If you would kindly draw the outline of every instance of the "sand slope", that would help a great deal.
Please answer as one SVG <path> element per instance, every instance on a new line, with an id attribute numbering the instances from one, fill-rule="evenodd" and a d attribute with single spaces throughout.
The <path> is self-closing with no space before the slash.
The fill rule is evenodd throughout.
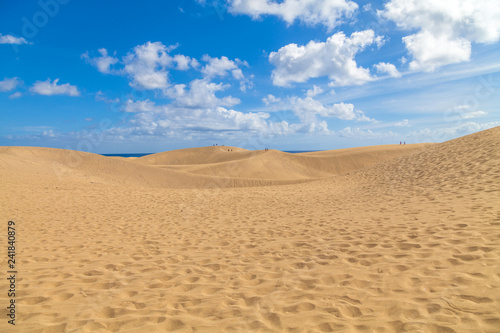
<path id="1" fill-rule="evenodd" d="M 373 164 L 423 148 L 426 145 L 409 145 L 405 146 L 385 146 L 365 148 L 361 153 L 360 149 L 324 152 L 318 156 L 288 154 L 278 151 L 250 151 L 234 147 L 210 147 L 186 149 L 150 155 L 141 158 L 133 159 L 106 157 L 100 155 L 60 149 L 29 147 L 0 147 L 0 171 L 9 176 L 15 175 L 24 178 L 42 178 L 46 181 L 67 181 L 132 186 L 174 188 L 212 188 L 287 184 L 327 177 L 361 168 L 367 165 Z"/>
<path id="2" fill-rule="evenodd" d="M 356 170 L 428 147 L 431 144 L 414 144 L 404 146 L 394 145 L 366 147 L 298 154 L 291 154 L 275 150 L 263 151 L 250 151 L 234 147 L 209 147 L 179 150 L 144 156 L 134 161 L 138 163 L 150 165 L 165 169 L 197 174 L 201 174 L 220 177 L 226 175 L 237 178 L 242 178 L 276 180 L 288 180 L 288 181 L 324 178 Z"/>
<path id="3" fill-rule="evenodd" d="M 87 175 L 73 174 L 57 181 L 44 173 L 46 162 L 58 157 L 36 157 L 38 149 L 29 154 L 17 148 L 0 148 L 0 187 L 9 193 L 1 198 L 3 217 L 18 222 L 19 277 L 17 302 L 19 306 L 17 331 L 23 332 L 396 332 L 498 332 L 500 307 L 500 127 L 454 140 L 422 148 L 361 168 L 357 165 L 343 173 L 302 183 L 268 186 L 181 189 L 124 183 L 120 185 L 117 181 L 122 173 L 117 166 L 162 172 L 175 172 L 161 166 L 134 161 L 113 165 L 109 183 L 89 183 Z M 270 157 L 289 159 L 286 155 L 271 151 L 235 160 L 221 160 L 217 157 L 197 166 L 210 168 L 219 163 L 248 163 L 248 159 Z M 102 175 L 100 157 L 79 171 L 96 169 L 94 175 Z M 311 160 L 294 163 L 289 175 L 305 176 L 297 165 L 307 165 Z M 178 169 L 177 177 L 211 177 Z M 332 154 L 339 151 L 298 155 L 297 160 Z M 176 166 L 194 168 L 192 159 L 186 165 L 179 159 Z M 6 279 L 0 279 L 0 290 L 7 290 Z M 1 320 L 0 331 L 9 331 L 5 320 Z M 1 292 L 0 303 L 7 304 L 6 292 Z M 323 171 L 323 166 L 312 165 L 312 169 Z M 1 233 L 0 240 L 4 245 L 6 235 Z M 0 261 L 5 268 L 6 260 L 3 256 Z"/>
<path id="4" fill-rule="evenodd" d="M 38 180 L 50 183 L 70 182 L 113 185 L 118 186 L 146 187 L 155 188 L 211 188 L 271 185 L 275 185 L 298 182 L 298 179 L 292 178 L 282 181 L 277 178 L 266 179 L 259 177 L 255 179 L 239 177 L 236 170 L 223 168 L 219 174 L 208 176 L 201 174 L 192 174 L 176 170 L 147 165 L 123 158 L 105 157 L 100 155 L 60 149 L 25 147 L 0 147 L 0 175 L 9 178 Z"/>

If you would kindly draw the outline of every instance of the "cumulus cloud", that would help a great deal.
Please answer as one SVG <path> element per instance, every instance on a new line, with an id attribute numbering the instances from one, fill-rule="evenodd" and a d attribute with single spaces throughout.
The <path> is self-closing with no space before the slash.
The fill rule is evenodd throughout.
<path id="1" fill-rule="evenodd" d="M 30 44 L 25 38 L 21 37 L 17 37 L 10 35 L 4 35 L 0 34 L 0 44 L 10 44 L 19 45 L 26 44 Z"/>
<path id="2" fill-rule="evenodd" d="M 500 7 L 496 0 L 467 0 L 445 1 L 421 0 L 391 0 L 385 4 L 384 10 L 378 12 L 378 16 L 394 21 L 399 28 L 407 30 L 419 30 L 414 34 L 404 37 L 403 41 L 413 59 L 410 63 L 410 70 L 432 71 L 442 66 L 469 60 L 471 53 L 471 42 L 484 43 L 490 43 L 497 42 L 500 38 Z"/>
<path id="3" fill-rule="evenodd" d="M 205 77 L 212 78 L 218 76 L 224 77 L 231 71 L 235 71 L 239 69 L 237 64 L 233 61 L 228 59 L 227 57 L 223 56 L 219 58 L 213 58 L 205 54 L 202 58 L 203 62 L 204 61 L 208 63 L 201 69 L 201 71 Z"/>
<path id="4" fill-rule="evenodd" d="M 165 89 L 170 86 L 169 77 L 169 69 L 185 70 L 192 68 L 197 68 L 199 65 L 198 61 L 187 56 L 179 54 L 172 56 L 169 53 L 178 47 L 178 45 L 167 46 L 160 42 L 149 42 L 137 46 L 130 52 L 120 60 L 114 55 L 110 56 L 105 48 L 98 49 L 100 56 L 94 57 L 90 57 L 88 51 L 81 57 L 97 68 L 99 72 L 108 74 L 123 75 L 130 77 L 130 86 L 140 89 L 152 90 L 157 89 Z M 119 69 L 112 69 L 113 65 L 121 65 Z"/>
<path id="5" fill-rule="evenodd" d="M 309 132 L 320 129 L 323 130 L 327 130 L 326 126 L 326 122 L 318 120 L 317 116 L 328 118 L 337 118 L 343 120 L 365 121 L 370 122 L 375 122 L 375 120 L 366 116 L 363 111 L 354 109 L 354 105 L 349 103 L 343 103 L 343 102 L 330 105 L 326 105 L 321 102 L 310 97 L 307 97 L 303 99 L 295 96 L 290 98 L 290 103 L 293 112 L 301 121 L 302 128 L 307 130 Z"/>
<path id="6" fill-rule="evenodd" d="M 201 70 L 201 72 L 205 78 L 212 79 L 216 77 L 226 77 L 230 72 L 232 77 L 240 82 L 240 91 L 246 91 L 247 87 L 252 87 L 252 83 L 250 79 L 245 77 L 241 68 L 242 65 L 248 67 L 248 63 L 246 61 L 242 61 L 238 59 L 232 60 L 229 59 L 225 56 L 218 58 L 217 57 L 213 58 L 208 55 L 204 55 L 201 60 L 207 63 Z"/>
<path id="7" fill-rule="evenodd" d="M 378 73 L 386 73 L 390 75 L 391 77 L 398 78 L 402 76 L 400 72 L 396 69 L 395 65 L 394 65 L 390 63 L 381 62 L 377 64 L 376 63 L 373 67 L 377 70 Z"/>
<path id="8" fill-rule="evenodd" d="M 343 32 L 336 33 L 328 38 L 326 42 L 321 42 L 311 41 L 302 47 L 295 44 L 289 44 L 281 48 L 276 52 L 272 52 L 269 56 L 269 61 L 276 67 L 273 71 L 272 76 L 274 85 L 281 86 L 288 86 L 293 82 L 305 82 L 311 78 L 327 76 L 332 80 L 332 86 L 358 85 L 373 80 L 368 69 L 362 67 L 358 67 L 354 58 L 356 54 L 375 41 L 375 35 L 372 29 L 364 31 L 352 33 L 350 37 L 346 37 Z"/>
<path id="9" fill-rule="evenodd" d="M 154 136 L 174 136 L 180 132 L 190 135 L 193 133 L 206 133 L 239 132 L 243 131 L 250 132 L 257 132 L 261 134 L 287 134 L 292 131 L 286 121 L 276 122 L 269 121 L 270 114 L 261 112 L 256 113 L 252 112 L 247 113 L 219 106 L 213 107 L 187 108 L 173 104 L 162 105 L 158 105 L 149 100 L 139 101 L 128 100 L 125 107 L 127 112 L 135 112 L 128 127 L 114 128 L 110 130 L 110 134 L 121 135 Z"/>
<path id="10" fill-rule="evenodd" d="M 306 96 L 309 97 L 313 97 L 317 95 L 321 94 L 325 91 L 322 88 L 315 85 L 312 86 L 314 87 L 308 90 L 307 89 Z"/>
<path id="11" fill-rule="evenodd" d="M 95 67 L 102 73 L 126 76 L 129 78 L 129 85 L 135 88 L 150 90 L 161 90 L 168 96 L 177 96 L 180 101 L 184 95 L 192 101 L 195 96 L 189 96 L 184 90 L 185 85 L 173 85 L 170 81 L 170 70 L 183 70 L 194 69 L 200 71 L 204 78 L 203 82 L 207 82 L 217 77 L 231 77 L 239 81 L 240 90 L 244 91 L 253 85 L 251 80 L 253 76 L 246 77 L 243 73 L 241 66 L 248 66 L 248 62 L 237 59 L 231 60 L 224 56 L 217 58 L 213 58 L 208 55 L 204 55 L 201 60 L 207 63 L 202 67 L 196 59 L 181 54 L 169 55 L 178 45 L 167 46 L 160 42 L 148 42 L 136 47 L 120 60 L 115 55 L 111 56 L 105 48 L 98 49 L 100 56 L 92 57 L 87 52 L 81 57 Z M 208 105 L 214 100 L 213 96 L 205 94 L 209 91 L 224 90 L 215 87 L 228 87 L 224 85 L 211 84 L 206 86 L 209 88 L 200 91 L 205 97 L 209 96 Z M 227 98 L 223 104 L 227 106 L 234 105 L 236 100 Z M 192 81 L 196 89 L 202 86 L 201 81 Z"/>
<path id="12" fill-rule="evenodd" d="M 99 72 L 104 73 L 110 73 L 110 67 L 115 64 L 119 61 L 119 59 L 115 57 L 109 56 L 108 53 L 107 49 L 103 48 L 102 48 L 97 51 L 99 52 L 101 56 L 92 58 L 90 58 L 88 52 L 84 53 L 81 57 L 86 60 L 91 64 L 97 68 Z"/>
<path id="13" fill-rule="evenodd" d="M 425 31 L 413 35 L 402 37 L 406 47 L 415 60 L 411 61 L 409 65 L 411 70 L 420 71 L 433 71 L 437 68 L 446 65 L 468 61 L 471 53 L 471 45 L 470 41 L 464 38 L 454 38 L 452 39 L 445 35 L 439 34 L 435 34 Z"/>
<path id="14" fill-rule="evenodd" d="M 18 78 L 16 77 L 12 78 L 5 78 L 4 80 L 0 81 L 0 92 L 4 92 L 11 91 L 15 89 L 24 82 Z"/>
<path id="15" fill-rule="evenodd" d="M 131 79 L 130 85 L 134 87 L 146 89 L 164 89 L 169 86 L 168 73 L 166 69 L 172 65 L 173 58 L 167 53 L 176 47 L 174 46 L 167 47 L 160 42 L 148 42 L 145 44 L 136 46 L 133 51 L 124 57 L 123 61 L 125 65 L 124 71 L 128 74 Z"/>
<path id="16" fill-rule="evenodd" d="M 181 107 L 196 108 L 202 107 L 231 106 L 239 104 L 240 100 L 231 96 L 227 96 L 222 98 L 218 98 L 215 93 L 226 89 L 230 86 L 220 83 L 218 84 L 211 82 L 207 79 L 197 79 L 190 81 L 189 88 L 184 84 L 178 84 L 166 90 L 165 94 L 169 97 L 174 100 L 174 104 Z"/>
<path id="17" fill-rule="evenodd" d="M 156 104 L 148 99 L 147 99 L 143 101 L 134 101 L 130 99 L 125 103 L 124 110 L 126 112 L 153 112 L 157 111 Z"/>
<path id="18" fill-rule="evenodd" d="M 187 56 L 179 54 L 178 54 L 173 57 L 173 61 L 176 63 L 176 67 L 174 67 L 178 70 L 187 70 L 191 68 L 197 68 L 199 65 L 198 61 Z"/>
<path id="19" fill-rule="evenodd" d="M 239 99 L 231 96 L 219 97 L 218 94 L 232 86 L 226 83 L 215 83 L 211 81 L 217 78 L 229 78 L 239 81 L 240 90 L 245 91 L 248 87 L 252 87 L 252 75 L 247 77 L 243 74 L 242 67 L 248 67 L 248 62 L 237 59 L 231 60 L 224 56 L 216 59 L 205 54 L 202 58 L 203 66 L 195 59 L 181 54 L 171 55 L 172 50 L 177 49 L 177 45 L 167 46 L 159 42 L 148 42 L 136 47 L 120 60 L 115 55 L 109 56 L 107 49 L 99 49 L 100 56 L 91 58 L 87 52 L 81 56 L 103 73 L 125 76 L 129 78 L 129 85 L 138 89 L 157 90 L 165 97 L 172 99 L 172 106 L 192 109 L 199 108 L 231 107 L 240 103 Z M 186 84 L 176 84 L 170 81 L 170 73 L 172 69 L 179 70 L 194 69 L 202 75 L 202 79 L 195 79 Z M 132 104 L 128 101 L 124 107 L 124 112 L 145 112 L 147 107 L 151 107 L 150 102 L 141 104 Z M 97 100 L 115 104 L 115 100 L 107 99 L 102 92 L 98 92 L 95 96 Z"/>
<path id="20" fill-rule="evenodd" d="M 266 105 L 268 105 L 276 103 L 281 102 L 281 98 L 275 97 L 274 95 L 270 94 L 269 93 L 266 97 L 262 98 L 263 103 Z"/>
<path id="21" fill-rule="evenodd" d="M 355 2 L 347 0 L 337 0 L 333 1 L 325 0 L 286 0 L 282 1 L 262 0 L 229 0 L 229 12 L 236 14 L 241 14 L 248 15 L 255 19 L 265 15 L 275 15 L 290 24 L 292 24 L 297 20 L 309 25 L 316 25 L 320 24 L 325 26 L 330 30 L 342 23 L 344 18 L 351 18 L 359 7 Z"/>
<path id="22" fill-rule="evenodd" d="M 55 79 L 52 83 L 50 78 L 45 81 L 36 81 L 30 89 L 30 91 L 36 94 L 49 96 L 54 95 L 62 95 L 75 96 L 79 96 L 80 94 L 77 87 L 69 84 L 69 83 L 58 85 L 59 79 Z"/>

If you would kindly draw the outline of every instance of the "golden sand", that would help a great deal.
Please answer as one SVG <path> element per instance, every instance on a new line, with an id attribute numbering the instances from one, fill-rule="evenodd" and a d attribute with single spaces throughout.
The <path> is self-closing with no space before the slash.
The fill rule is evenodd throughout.
<path id="1" fill-rule="evenodd" d="M 233 147 L 210 147 L 172 151 L 135 159 L 115 158 L 56 149 L 21 147 L 0 147 L 0 180 L 3 227 L 0 290 L 0 332 L 433 332 L 500 332 L 500 127 L 439 144 L 378 146 L 292 155 L 277 151 L 249 151 Z M 7 324 L 7 221 L 15 220 L 17 236 L 16 327 Z"/>

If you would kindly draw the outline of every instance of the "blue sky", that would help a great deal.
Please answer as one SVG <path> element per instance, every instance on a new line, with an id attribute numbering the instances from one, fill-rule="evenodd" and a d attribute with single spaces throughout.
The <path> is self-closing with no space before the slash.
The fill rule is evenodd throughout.
<path id="1" fill-rule="evenodd" d="M 42 0 L 38 1 L 2 2 L 0 8 L 0 145 L 40 146 L 81 150 L 97 153 L 159 152 L 173 149 L 221 144 L 238 146 L 249 149 L 314 150 L 406 142 L 441 142 L 484 129 L 500 125 L 500 9 L 495 0 L 458 0 L 452 1 L 410 0 L 371 1 L 328 0 L 233 0 L 113 1 Z"/>

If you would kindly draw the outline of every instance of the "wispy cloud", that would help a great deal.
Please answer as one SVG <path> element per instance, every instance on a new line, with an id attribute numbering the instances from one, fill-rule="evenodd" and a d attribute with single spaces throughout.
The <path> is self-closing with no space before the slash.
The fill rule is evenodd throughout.
<path id="1" fill-rule="evenodd" d="M 0 44 L 11 44 L 15 45 L 30 44 L 24 37 L 17 37 L 10 35 L 4 35 L 0 34 Z"/>
<path id="2" fill-rule="evenodd" d="M 10 95 L 9 96 L 8 98 L 10 99 L 14 99 L 19 98 L 23 95 L 22 94 L 21 92 L 16 92 Z"/>
<path id="3" fill-rule="evenodd" d="M 12 78 L 5 78 L 4 80 L 0 81 L 0 92 L 6 92 L 11 91 L 15 89 L 20 85 L 24 82 L 23 81 L 16 77 Z"/>

